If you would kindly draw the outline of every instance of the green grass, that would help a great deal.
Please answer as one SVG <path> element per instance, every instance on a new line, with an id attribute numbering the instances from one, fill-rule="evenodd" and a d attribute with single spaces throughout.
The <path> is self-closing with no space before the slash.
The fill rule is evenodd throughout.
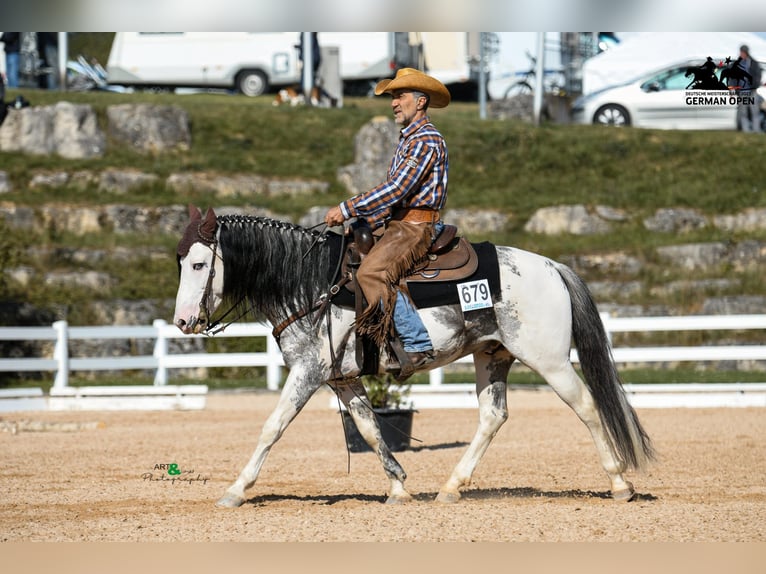
<path id="1" fill-rule="evenodd" d="M 751 383 L 766 381 L 766 373 L 755 371 L 700 370 L 686 367 L 670 369 L 637 369 L 621 370 L 620 374 L 624 383 L 629 384 Z M 241 390 L 263 390 L 267 389 L 265 370 L 260 369 L 251 369 L 247 374 L 240 370 L 236 373 L 223 373 L 202 379 L 188 379 L 172 375 L 168 381 L 169 385 L 204 384 L 212 391 Z M 93 386 L 153 385 L 153 377 L 142 373 L 116 375 L 103 374 L 85 377 L 76 373 L 70 377 L 69 386 Z M 5 375 L 0 380 L 0 389 L 5 386 L 15 388 L 41 388 L 48 394 L 53 383 L 53 376 L 16 378 Z M 531 371 L 518 371 L 512 370 L 507 379 L 508 386 L 521 387 L 533 387 L 546 384 L 543 379 Z M 464 373 L 445 373 L 444 384 L 473 383 L 474 379 L 472 372 Z M 407 381 L 409 385 L 428 385 L 428 374 L 417 374 Z"/>

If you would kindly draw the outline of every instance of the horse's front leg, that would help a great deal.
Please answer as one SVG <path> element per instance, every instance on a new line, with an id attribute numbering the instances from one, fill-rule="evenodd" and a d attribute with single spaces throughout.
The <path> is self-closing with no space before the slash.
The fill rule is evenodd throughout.
<path id="1" fill-rule="evenodd" d="M 271 448 L 279 439 L 290 423 L 301 410 L 323 382 L 315 374 L 321 370 L 315 365 L 296 365 L 290 371 L 285 383 L 277 405 L 265 423 L 260 436 L 258 444 L 250 460 L 241 472 L 235 483 L 228 489 L 223 497 L 217 502 L 217 506 L 233 508 L 240 506 L 245 502 L 245 490 L 251 487 L 255 482 L 263 464 Z"/>
<path id="2" fill-rule="evenodd" d="M 397 504 L 410 501 L 412 497 L 406 490 L 403 483 L 406 478 L 406 473 L 394 457 L 386 443 L 382 438 L 380 429 L 363 385 L 358 378 L 354 382 L 338 386 L 338 395 L 350 413 L 362 437 L 377 455 L 391 484 L 389 495 L 386 501 L 387 504 Z"/>

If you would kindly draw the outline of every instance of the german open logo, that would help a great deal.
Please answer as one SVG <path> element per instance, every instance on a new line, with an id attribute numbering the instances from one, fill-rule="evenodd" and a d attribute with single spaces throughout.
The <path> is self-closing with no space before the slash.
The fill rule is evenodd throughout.
<path id="1" fill-rule="evenodd" d="M 734 60 L 729 57 L 717 62 L 711 57 L 707 57 L 706 61 L 700 65 L 688 67 L 685 76 L 690 79 L 689 83 L 686 88 L 685 99 L 687 105 L 712 106 L 727 106 L 750 105 L 755 104 L 755 88 L 752 76 L 745 67 L 741 56 Z"/>

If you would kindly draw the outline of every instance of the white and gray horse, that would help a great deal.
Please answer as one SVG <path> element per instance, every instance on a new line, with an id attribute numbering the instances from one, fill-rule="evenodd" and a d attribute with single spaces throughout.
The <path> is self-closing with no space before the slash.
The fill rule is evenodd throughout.
<path id="1" fill-rule="evenodd" d="M 242 215 L 217 216 L 210 208 L 204 217 L 198 209 L 190 207 L 191 220 L 178 247 L 180 280 L 173 322 L 185 333 L 201 333 L 211 329 L 211 317 L 224 299 L 249 304 L 274 325 L 282 325 L 279 343 L 289 372 L 276 407 L 265 423 L 251 459 L 217 504 L 232 508 L 245 503 L 245 491 L 254 484 L 271 448 L 311 397 L 324 383 L 333 388 L 349 411 L 361 433 L 377 455 L 390 482 L 387 503 L 400 503 L 412 498 L 403 485 L 407 475 L 386 446 L 360 380 L 354 353 L 354 310 L 328 305 L 329 320 L 317 321 L 311 311 L 328 291 L 337 262 L 331 255 L 329 235 L 268 218 Z M 460 499 L 459 489 L 469 484 L 476 466 L 507 417 L 506 382 L 511 364 L 517 360 L 539 373 L 565 403 L 569 405 L 590 431 L 601 463 L 609 479 L 613 499 L 630 500 L 636 495 L 632 484 L 622 476 L 629 469 L 642 469 L 653 456 L 651 442 L 624 394 L 602 322 L 586 285 L 570 268 L 539 255 L 509 247 L 497 246 L 501 293 L 492 308 L 464 314 L 459 304 L 418 310 L 434 343 L 436 360 L 429 368 L 445 365 L 473 353 L 480 413 L 478 428 L 468 448 L 437 495 L 438 502 L 454 502 Z M 578 376 L 569 359 L 572 340 L 578 351 L 583 377 Z M 381 370 L 387 357 L 381 353 Z"/>

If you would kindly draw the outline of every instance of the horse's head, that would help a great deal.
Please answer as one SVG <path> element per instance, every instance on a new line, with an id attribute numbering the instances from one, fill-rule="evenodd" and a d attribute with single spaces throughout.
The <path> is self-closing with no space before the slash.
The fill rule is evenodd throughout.
<path id="1" fill-rule="evenodd" d="M 175 304 L 174 324 L 186 334 L 202 332 L 209 324 L 210 318 L 222 301 L 224 278 L 223 264 L 217 236 L 218 228 L 215 212 L 209 208 L 204 217 L 198 208 L 189 205 L 189 212 L 191 220 L 178 244 L 177 255 L 179 270 L 179 286 Z"/>

